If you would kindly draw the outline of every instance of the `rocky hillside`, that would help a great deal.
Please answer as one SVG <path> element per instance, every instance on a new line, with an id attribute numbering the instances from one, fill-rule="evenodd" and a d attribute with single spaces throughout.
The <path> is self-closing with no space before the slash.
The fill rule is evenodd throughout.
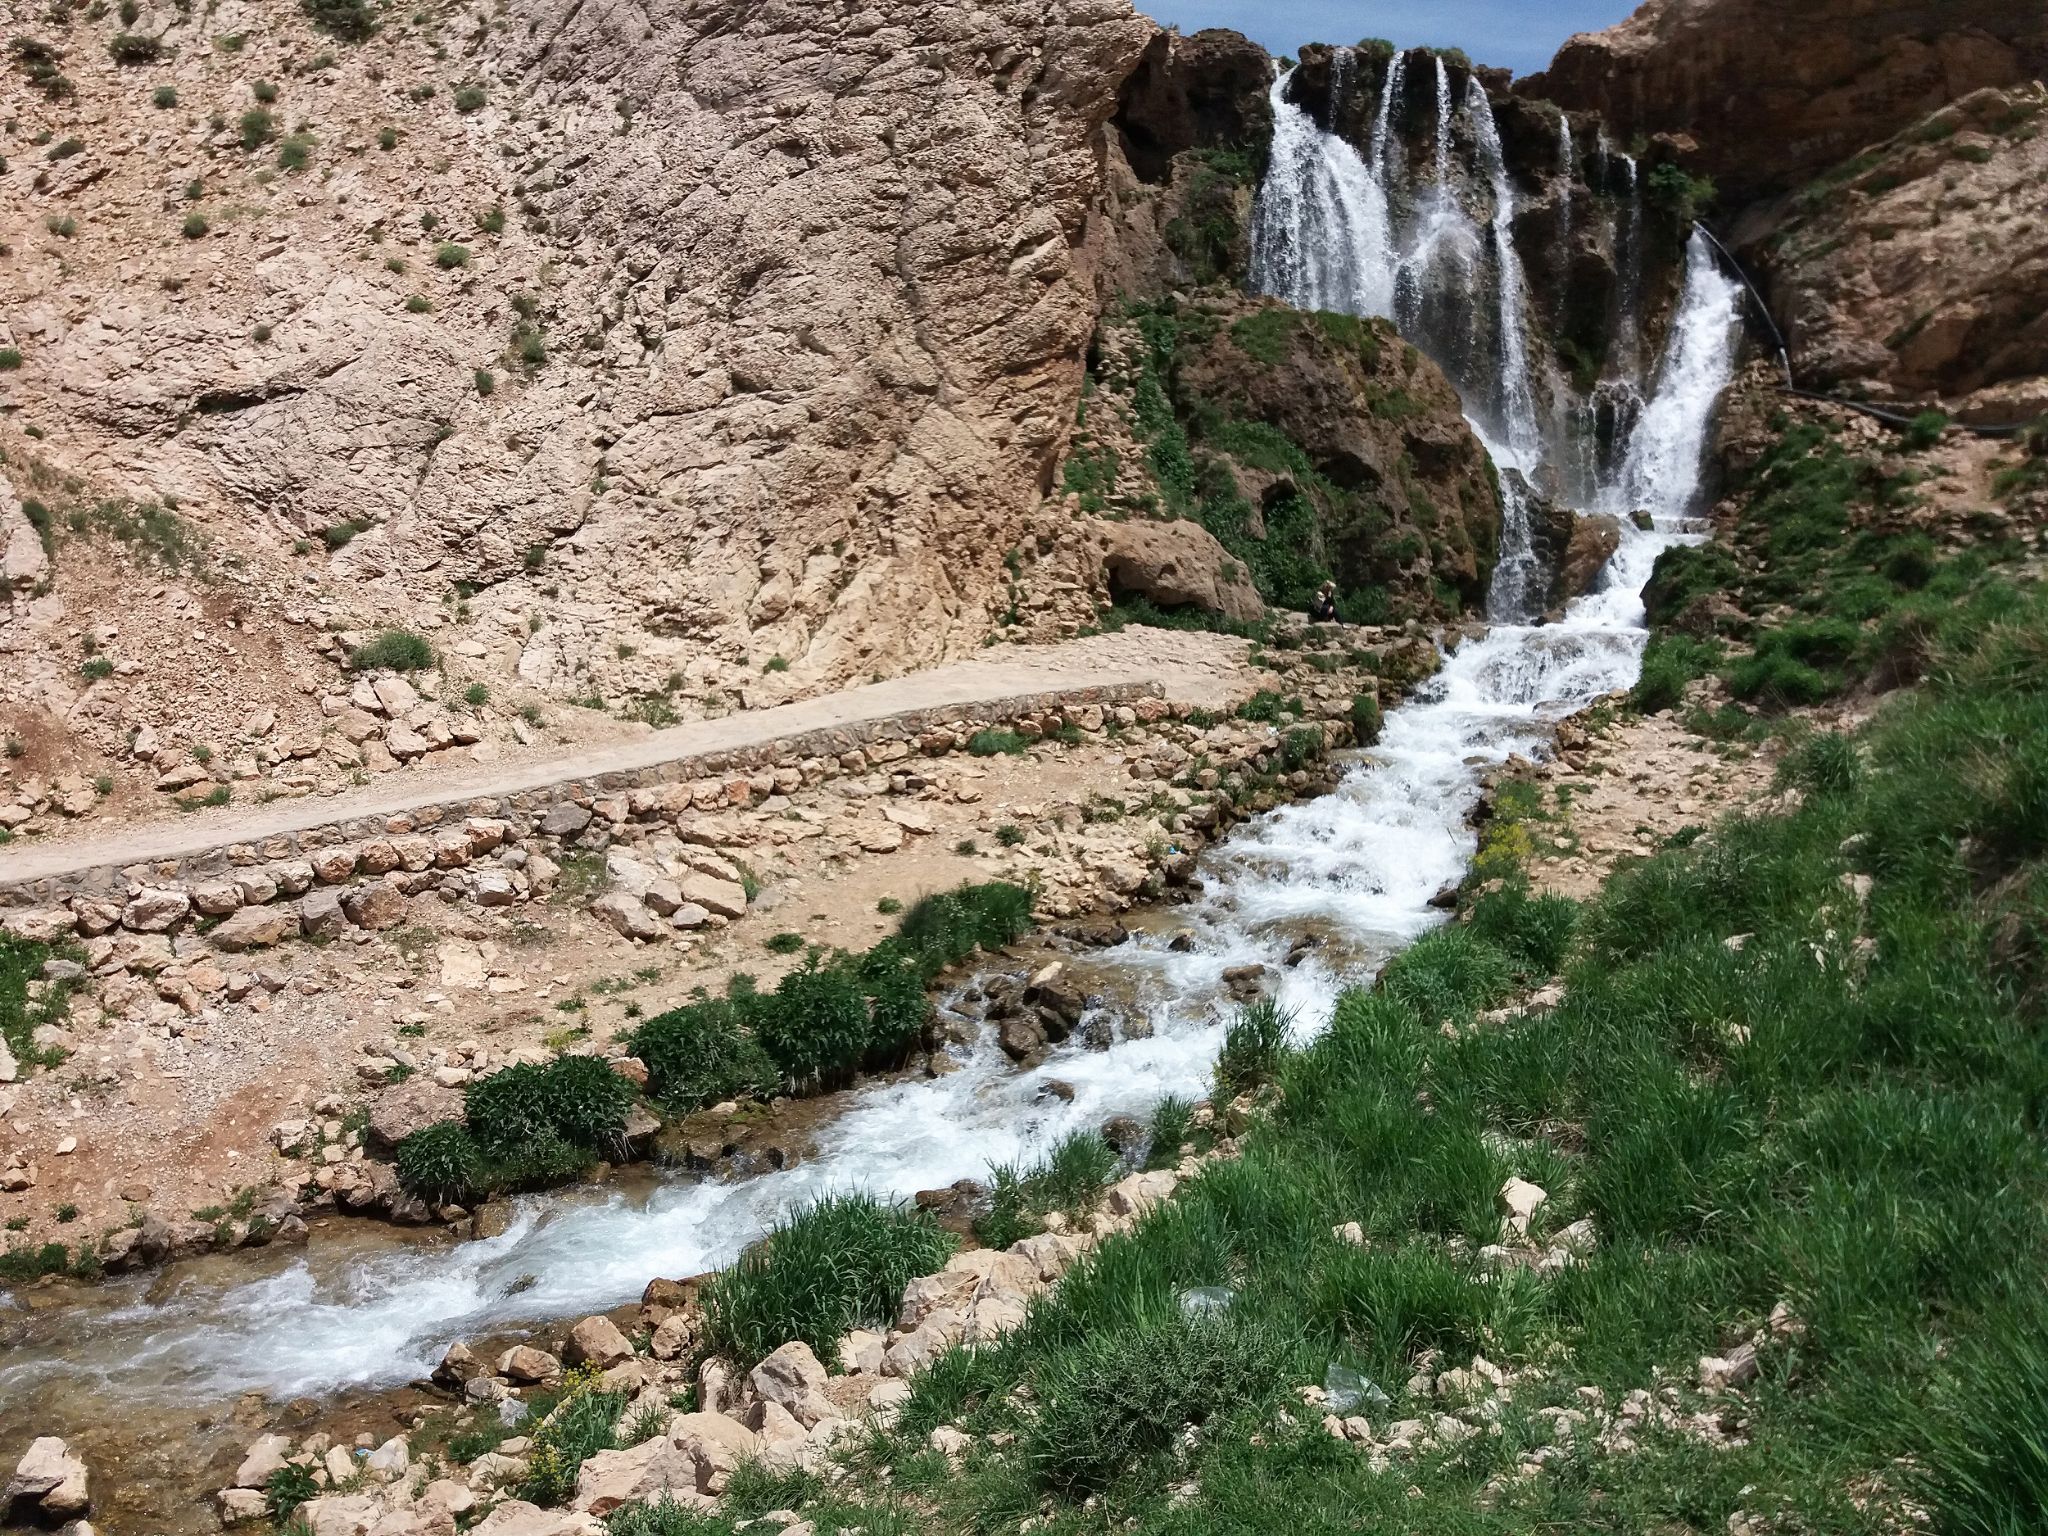
<path id="1" fill-rule="evenodd" d="M 1791 7 L 1768 0 L 1652 0 L 1615 29 L 1570 39 L 1547 70 L 1520 82 L 1519 90 L 1577 110 L 1599 112 L 1622 136 L 1686 134 L 1697 142 L 1699 167 L 1717 179 L 1733 205 L 1790 188 L 1975 89 L 2018 85 L 2048 70 L 2048 18 L 2039 6 L 2003 0 L 1815 0 Z"/>
<path id="2" fill-rule="evenodd" d="M 232 8 L 39 12 L 9 42 L 0 305 L 0 729 L 10 744 L 0 810 L 16 832 L 185 800 L 323 792 L 408 765 L 600 739 L 922 667 L 1006 637 L 1053 638 L 1091 624 L 1114 586 L 1098 533 L 1060 484 L 1100 318 L 1241 271 L 1252 190 L 1269 131 L 1266 55 L 1233 34 L 1169 37 L 1118 0 L 835 8 L 702 3 L 654 20 L 567 4 L 383 12 L 340 1 L 239 0 Z M 1454 398 L 1437 388 L 1416 431 L 1461 432 Z M 1468 598 L 1483 562 L 1451 548 L 1450 583 Z M 411 681 L 388 703 L 370 682 L 395 669 Z M 1482 476 L 1441 502 L 1487 496 Z"/>
<path id="3" fill-rule="evenodd" d="M 2048 410 L 2048 229 L 2041 224 L 2041 188 L 2048 183 L 2048 92 L 2037 85 L 1975 92 L 1837 167 L 1763 222 L 1769 232 L 1752 240 L 1802 383 L 1817 388 L 1839 386 L 1863 399 L 1951 403 L 1964 419 L 1996 423 L 2030 420 Z"/>

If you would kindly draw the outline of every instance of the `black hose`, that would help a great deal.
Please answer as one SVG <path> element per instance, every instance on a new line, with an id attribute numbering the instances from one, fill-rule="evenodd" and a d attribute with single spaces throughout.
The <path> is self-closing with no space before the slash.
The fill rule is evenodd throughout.
<path id="1" fill-rule="evenodd" d="M 1910 428 L 1921 414 L 1941 413 L 1939 406 L 1910 410 L 1847 399 L 1797 387 L 1788 345 L 1765 300 L 1745 269 L 1717 236 L 1701 222 L 1693 226 L 1706 237 L 1727 266 L 1741 280 L 1752 301 L 1755 314 L 1767 326 L 1776 344 L 1786 378 L 1780 392 L 1796 398 L 1838 406 L 1900 429 Z M 1955 429 L 1984 439 L 2009 439 L 2021 436 L 2033 427 L 2032 421 L 2013 424 L 1988 424 L 1952 423 Z"/>

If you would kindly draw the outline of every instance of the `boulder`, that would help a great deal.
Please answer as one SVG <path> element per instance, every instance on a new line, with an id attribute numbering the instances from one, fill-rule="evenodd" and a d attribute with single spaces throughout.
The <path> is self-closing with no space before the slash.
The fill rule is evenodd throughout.
<path id="1" fill-rule="evenodd" d="M 700 907 L 712 914 L 729 918 L 745 916 L 748 904 L 745 888 L 740 882 L 726 880 L 696 871 L 681 881 L 680 893 L 684 903 Z"/>
<path id="2" fill-rule="evenodd" d="M 432 1079 L 414 1076 L 379 1093 L 371 1105 L 367 1129 L 369 1143 L 374 1150 L 389 1153 L 410 1135 L 443 1121 L 462 1119 L 463 1093 L 440 1085 Z"/>
<path id="3" fill-rule="evenodd" d="M 18 1463 L 0 1499 L 0 1509 L 11 1509 L 45 1521 L 84 1515 L 90 1506 L 89 1475 L 85 1462 L 72 1454 L 65 1441 L 57 1437 L 35 1438 Z"/>
<path id="4" fill-rule="evenodd" d="M 469 1536 L 604 1536 L 603 1522 L 588 1513 L 576 1510 L 547 1510 L 519 1500 L 512 1500 L 496 1505 L 484 1519 L 470 1529 Z"/>
<path id="5" fill-rule="evenodd" d="M 268 1501 L 264 1492 L 256 1488 L 238 1486 L 218 1491 L 215 1497 L 221 1523 L 226 1527 L 266 1520 L 269 1514 Z"/>
<path id="6" fill-rule="evenodd" d="M 122 912 L 122 925 L 134 933 L 159 933 L 167 931 L 185 918 L 191 910 L 190 900 L 181 890 L 145 887 L 128 901 Z"/>
<path id="7" fill-rule="evenodd" d="M 628 1449 L 601 1451 L 583 1460 L 569 1505 L 573 1511 L 602 1516 L 626 1504 L 650 1503 L 665 1499 L 688 1506 L 710 1503 L 698 1490 L 698 1460 L 664 1433 Z"/>
<path id="8" fill-rule="evenodd" d="M 226 918 L 207 934 L 208 940 L 215 948 L 228 953 L 240 953 L 251 949 L 273 947 L 298 933 L 301 925 L 297 914 L 290 906 L 272 905 L 242 907 Z"/>
<path id="9" fill-rule="evenodd" d="M 640 899 L 621 890 L 607 891 L 591 903 L 590 911 L 623 937 L 645 942 L 657 939 L 666 934 L 667 928 Z"/>
<path id="10" fill-rule="evenodd" d="M 1191 609 L 1220 614 L 1236 622 L 1253 622 L 1263 616 L 1264 606 L 1244 569 L 1206 528 L 1190 520 L 1160 521 L 1133 519 L 1125 521 L 1093 520 L 1086 529 L 1099 551 L 1106 584 L 1112 596 L 1137 596 L 1164 610 Z"/>
<path id="11" fill-rule="evenodd" d="M 759 1363 L 750 1374 L 749 1383 L 758 1399 L 779 1404 L 808 1429 L 824 1418 L 837 1417 L 840 1411 L 825 1394 L 827 1372 L 808 1345 L 799 1340 L 784 1344 Z"/>
<path id="12" fill-rule="evenodd" d="M 553 1355 L 529 1345 L 516 1345 L 504 1352 L 498 1362 L 497 1373 L 515 1383 L 528 1384 L 552 1383 L 561 1379 L 562 1369 L 560 1360 Z"/>
<path id="13" fill-rule="evenodd" d="M 697 1491 L 711 1496 L 722 1493 L 733 1469 L 756 1454 L 759 1448 L 758 1436 L 747 1427 L 716 1412 L 699 1412 L 680 1415 L 670 1424 L 669 1435 L 676 1447 L 694 1458 Z"/>
<path id="14" fill-rule="evenodd" d="M 241 1489 L 262 1489 L 273 1474 L 285 1466 L 291 1449 L 290 1437 L 279 1434 L 265 1434 L 251 1445 L 235 1474 L 234 1485 Z"/>
<path id="15" fill-rule="evenodd" d="M 405 920 L 407 909 L 406 898 L 396 887 L 382 881 L 373 881 L 349 891 L 342 899 L 342 906 L 350 922 L 366 930 L 381 931 L 396 927 Z"/>
<path id="16" fill-rule="evenodd" d="M 348 925 L 348 919 L 343 907 L 341 894 L 333 889 L 321 888 L 308 891 L 296 904 L 300 931 L 306 938 L 331 938 L 339 935 Z"/>
<path id="17" fill-rule="evenodd" d="M 570 1366 L 590 1364 L 604 1370 L 635 1358 L 633 1347 L 618 1327 L 606 1316 L 589 1316 L 578 1322 L 571 1330 L 565 1343 L 562 1358 Z"/>

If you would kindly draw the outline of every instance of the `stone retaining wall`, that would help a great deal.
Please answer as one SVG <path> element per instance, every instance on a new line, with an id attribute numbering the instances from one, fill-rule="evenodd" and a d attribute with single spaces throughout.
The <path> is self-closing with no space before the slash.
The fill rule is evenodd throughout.
<path id="1" fill-rule="evenodd" d="M 631 827 L 675 822 L 690 813 L 741 808 L 848 773 L 864 773 L 893 762 L 965 749 L 976 731 L 1006 726 L 1034 739 L 1069 726 L 1096 732 L 1117 715 L 1148 723 L 1183 713 L 1150 682 L 1072 689 L 910 711 L 615 773 L 570 778 L 501 796 L 429 799 L 396 813 L 348 817 L 253 843 L 227 842 L 177 860 L 84 868 L 44 880 L 0 884 L 0 927 L 44 943 L 86 937 L 94 969 L 148 969 L 171 960 L 171 932 L 204 926 L 211 946 L 231 951 L 267 947 L 296 936 L 332 936 L 348 926 L 383 929 L 403 920 L 403 898 L 431 891 L 484 906 L 505 906 L 545 893 L 557 869 L 540 849 L 602 849 Z M 718 884 L 716 864 L 705 875 Z"/>

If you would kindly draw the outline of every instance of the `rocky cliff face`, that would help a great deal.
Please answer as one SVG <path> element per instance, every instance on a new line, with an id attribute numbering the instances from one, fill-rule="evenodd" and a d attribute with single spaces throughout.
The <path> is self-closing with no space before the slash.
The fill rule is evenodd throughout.
<path id="1" fill-rule="evenodd" d="M 681 671 L 695 688 L 756 676 L 774 655 L 812 685 L 918 665 L 977 647 L 990 631 L 1005 549 L 1032 542 L 1033 512 L 1063 449 L 1094 317 L 1103 127 L 1154 29 L 1118 0 L 884 7 L 698 2 L 660 10 L 536 2 L 503 13 L 386 19 L 366 42 L 320 36 L 293 5 L 137 17 L 151 60 L 123 66 L 108 53 L 118 23 L 69 12 L 8 64 L 42 69 L 8 148 L 9 262 L 0 301 L 20 366 L 3 378 L 13 419 L 41 439 L 9 445 L 117 496 L 177 499 L 181 516 L 230 539 L 248 568 L 329 597 L 338 623 L 418 619 L 458 590 L 470 625 L 517 679 L 551 690 L 619 693 Z"/>
<path id="2" fill-rule="evenodd" d="M 2012 423 L 2048 413 L 2048 233 L 2040 216 L 2048 175 L 2048 91 L 2037 86 L 1976 92 L 1845 163 L 1757 222 L 1750 243 L 1803 384 L 1912 405 L 1942 403 L 1971 420 Z"/>
<path id="3" fill-rule="evenodd" d="M 2048 16 L 2038 4 L 1988 0 L 1652 0 L 1615 29 L 1570 39 L 1548 70 L 1519 82 L 1521 92 L 1603 116 L 1620 139 L 1662 133 L 1690 135 L 1697 143 L 1696 166 L 1719 180 L 1727 207 L 1793 187 L 1972 90 L 2017 85 L 2048 70 Z"/>

